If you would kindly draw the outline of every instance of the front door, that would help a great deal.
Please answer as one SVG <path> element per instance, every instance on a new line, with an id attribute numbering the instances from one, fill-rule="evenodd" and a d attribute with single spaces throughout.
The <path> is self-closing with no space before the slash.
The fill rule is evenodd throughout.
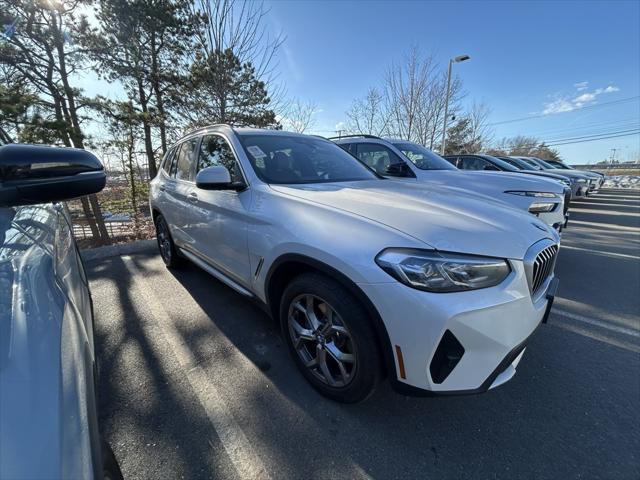
<path id="1" fill-rule="evenodd" d="M 211 265 L 242 285 L 250 286 L 251 276 L 247 235 L 250 218 L 251 188 L 242 191 L 228 190 L 206 190 L 195 188 L 193 195 L 197 198 L 192 206 L 194 215 L 192 224 L 187 227 L 187 234 L 194 239 L 196 250 Z M 241 169 L 230 145 L 222 135 L 210 134 L 203 137 L 198 153 L 196 174 L 203 168 L 214 166 L 224 166 L 229 170 L 232 182 L 242 182 L 246 184 Z"/>

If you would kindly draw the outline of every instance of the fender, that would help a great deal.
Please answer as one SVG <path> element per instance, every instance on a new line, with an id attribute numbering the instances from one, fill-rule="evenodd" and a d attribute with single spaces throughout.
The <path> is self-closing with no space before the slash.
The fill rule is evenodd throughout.
<path id="1" fill-rule="evenodd" d="M 301 264 L 318 271 L 337 281 L 359 300 L 366 309 L 375 331 L 379 345 L 383 353 L 383 360 L 385 372 L 389 374 L 392 385 L 395 389 L 397 381 L 396 367 L 390 339 L 386 328 L 379 313 L 371 301 L 357 285 L 345 275 L 331 266 L 307 256 L 298 254 L 283 254 L 274 261 L 270 267 L 265 279 L 265 288 L 268 311 L 274 319 L 278 320 L 278 313 L 279 305 L 274 305 L 271 300 L 275 291 L 279 286 L 274 283 L 273 275 L 283 265 L 288 263 L 295 264 Z"/>

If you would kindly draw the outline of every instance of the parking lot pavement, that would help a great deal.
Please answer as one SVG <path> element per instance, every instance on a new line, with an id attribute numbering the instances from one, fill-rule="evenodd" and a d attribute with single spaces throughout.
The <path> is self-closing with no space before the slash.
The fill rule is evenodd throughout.
<path id="1" fill-rule="evenodd" d="M 96 313 L 96 341 L 100 364 L 101 428 L 114 448 L 126 478 L 219 478 L 456 478 L 575 478 L 640 479 L 640 192 L 603 190 L 599 194 L 573 203 L 556 271 L 562 282 L 549 324 L 542 326 L 533 337 L 513 381 L 486 394 L 465 397 L 415 398 L 396 395 L 385 382 L 365 404 L 345 406 L 321 398 L 300 376 L 280 339 L 277 327 L 259 308 L 194 266 L 169 272 L 155 252 L 106 259 L 87 263 Z"/>

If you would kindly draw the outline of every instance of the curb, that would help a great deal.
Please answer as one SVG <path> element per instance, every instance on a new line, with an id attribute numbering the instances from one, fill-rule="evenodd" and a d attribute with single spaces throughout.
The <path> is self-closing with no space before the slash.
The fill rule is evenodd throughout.
<path id="1" fill-rule="evenodd" d="M 84 262 L 135 253 L 149 252 L 157 250 L 157 243 L 155 239 L 148 239 L 127 243 L 112 245 L 80 250 L 81 257 Z"/>

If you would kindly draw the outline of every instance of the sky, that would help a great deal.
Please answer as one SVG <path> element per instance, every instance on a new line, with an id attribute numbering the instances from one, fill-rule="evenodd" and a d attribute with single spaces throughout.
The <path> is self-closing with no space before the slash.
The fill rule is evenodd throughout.
<path id="1" fill-rule="evenodd" d="M 534 136 L 556 148 L 567 163 L 574 164 L 593 163 L 614 157 L 621 162 L 640 157 L 640 45 L 640 1 L 463 1 L 339 1 L 265 0 L 267 31 L 273 35 L 282 34 L 285 38 L 276 59 L 278 79 L 288 96 L 317 104 L 312 133 L 331 136 L 347 122 L 345 112 L 356 98 L 364 96 L 369 87 L 380 85 L 391 62 L 400 62 L 413 46 L 425 55 L 433 55 L 444 69 L 450 58 L 463 54 L 470 55 L 471 60 L 454 65 L 454 73 L 462 79 L 466 93 L 462 107 L 469 107 L 475 101 L 488 105 L 495 140 L 518 135 Z M 87 77 L 82 85 L 87 93 L 120 96 L 122 90 Z M 585 138 L 597 134 L 619 137 L 586 142 Z"/>
<path id="2" fill-rule="evenodd" d="M 572 142 L 594 134 L 623 134 L 638 130 L 640 124 L 640 2 L 636 1 L 557 1 L 513 2 L 357 1 L 337 2 L 271 0 L 266 2 L 270 10 L 267 18 L 274 31 L 287 36 L 279 56 L 280 80 L 284 82 L 288 95 L 317 103 L 314 133 L 330 135 L 346 121 L 345 113 L 355 98 L 363 96 L 368 88 L 380 84 L 385 71 L 392 62 L 399 62 L 414 45 L 426 55 L 433 53 L 445 69 L 449 58 L 464 54 L 472 56 L 469 61 L 454 65 L 454 72 L 462 79 L 466 93 L 465 104 L 484 102 L 489 106 L 496 139 L 518 135 L 531 135 L 552 143 Z M 640 134 L 635 135 L 555 146 L 568 163 L 594 163 L 611 157 L 614 147 L 617 160 L 625 161 L 640 154 Z"/>

